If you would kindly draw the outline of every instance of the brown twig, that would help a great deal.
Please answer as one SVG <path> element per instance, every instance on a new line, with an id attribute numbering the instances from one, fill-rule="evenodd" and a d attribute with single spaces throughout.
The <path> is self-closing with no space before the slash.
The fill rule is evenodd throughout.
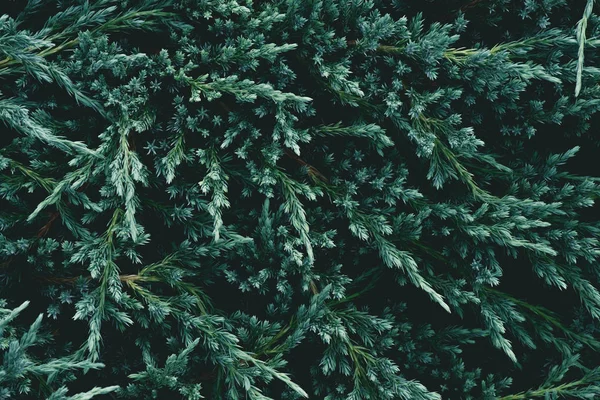
<path id="1" fill-rule="evenodd" d="M 231 113 L 231 109 L 230 108 L 226 103 L 221 100 L 220 99 L 217 103 L 222 109 L 228 113 Z"/>
<path id="2" fill-rule="evenodd" d="M 472 1 L 464 5 L 460 8 L 460 11 L 464 12 L 469 9 L 472 8 L 473 8 L 478 4 L 484 0 L 472 0 Z"/>
<path id="3" fill-rule="evenodd" d="M 394 53 L 399 51 L 403 48 L 401 48 L 397 46 L 381 44 L 380 45 L 379 44 L 375 50 L 375 51 L 383 53 Z M 352 39 L 354 40 L 348 40 L 346 44 L 350 47 L 358 45 L 357 44 L 357 40 Z"/>
<path id="4" fill-rule="evenodd" d="M 211 372 L 204 372 L 199 375 L 197 379 L 200 381 L 206 381 L 211 380 L 216 377 L 216 373 L 213 371 L 209 371 Z"/>
<path id="5" fill-rule="evenodd" d="M 136 147 L 135 134 L 132 130 L 128 135 L 128 146 L 130 151 L 134 152 L 136 151 Z"/>
<path id="6" fill-rule="evenodd" d="M 303 160 L 295 154 L 287 149 L 285 149 L 285 154 L 296 161 L 296 162 L 305 167 L 308 169 L 308 173 L 311 178 L 315 179 L 319 179 L 325 182 L 328 182 L 328 179 L 314 167 L 308 163 Z"/>
<path id="7" fill-rule="evenodd" d="M 140 280 L 143 280 L 144 277 L 141 276 L 136 274 L 130 274 L 126 275 L 120 275 L 119 277 L 121 282 L 132 282 Z"/>
<path id="8" fill-rule="evenodd" d="M 12 257 L 8 259 L 8 260 L 1 263 L 0 264 L 0 268 L 5 269 L 3 268 L 8 268 L 11 263 L 13 262 L 14 258 L 15 257 Z"/>
<path id="9" fill-rule="evenodd" d="M 43 226 L 40 229 L 37 234 L 37 238 L 41 238 L 47 235 L 52 226 L 54 221 L 61 215 L 58 211 L 54 211 L 51 215 L 51 216 L 47 223 Z"/>
<path id="10" fill-rule="evenodd" d="M 310 283 L 310 287 L 313 294 L 314 295 L 318 295 L 319 293 L 318 289 L 315 282 L 311 278 Z"/>
<path id="11" fill-rule="evenodd" d="M 83 278 L 91 281 L 92 277 L 90 276 L 63 277 L 41 276 L 37 275 L 36 278 L 47 282 L 57 283 L 74 284 L 78 279 Z M 118 275 L 121 282 L 132 282 L 142 280 L 144 280 L 144 277 L 139 275 L 133 274 L 126 274 L 122 275 Z"/>

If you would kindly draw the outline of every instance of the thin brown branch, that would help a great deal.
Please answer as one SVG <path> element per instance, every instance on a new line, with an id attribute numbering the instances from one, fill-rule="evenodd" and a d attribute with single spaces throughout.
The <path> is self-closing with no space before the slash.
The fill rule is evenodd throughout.
<path id="1" fill-rule="evenodd" d="M 295 154 L 287 149 L 286 148 L 285 153 L 286 155 L 293 159 L 298 163 L 303 166 L 307 168 L 309 177 L 310 176 L 314 179 L 318 179 L 328 183 L 328 179 L 314 167 L 305 161 L 303 160 Z"/>
<path id="2" fill-rule="evenodd" d="M 144 280 L 144 277 L 139 275 L 133 274 L 130 274 L 126 275 L 120 275 L 119 277 L 121 282 L 131 282 L 140 280 Z"/>
<path id="3" fill-rule="evenodd" d="M 44 276 L 40 276 L 36 276 L 36 278 L 43 281 L 55 283 L 74 284 L 78 279 L 82 278 L 87 280 L 91 280 L 93 278 L 90 276 L 60 277 Z M 147 279 L 142 276 L 135 274 L 124 274 L 119 276 L 120 282 L 128 282 L 143 281 Z"/>
<path id="4" fill-rule="evenodd" d="M 52 226 L 54 222 L 60 215 L 59 211 L 54 211 L 51 215 L 51 216 L 47 223 L 38 231 L 37 236 L 39 238 L 41 238 L 47 235 Z"/>
<path id="5" fill-rule="evenodd" d="M 472 8 L 473 8 L 478 4 L 482 2 L 484 0 L 472 0 L 472 1 L 464 5 L 460 8 L 460 11 L 464 12 L 469 9 Z"/>
<path id="6" fill-rule="evenodd" d="M 131 133 L 130 131 L 127 138 L 128 142 L 128 147 L 131 152 L 135 152 L 136 150 L 136 145 L 135 134 L 132 130 Z"/>
<path id="7" fill-rule="evenodd" d="M 310 283 L 310 287 L 313 294 L 314 295 L 318 295 L 319 293 L 318 289 L 315 282 L 311 279 Z"/>
<path id="8" fill-rule="evenodd" d="M 14 257 L 12 257 L 7 260 L 1 263 L 0 264 L 0 269 L 8 268 L 13 261 L 14 259 Z"/>

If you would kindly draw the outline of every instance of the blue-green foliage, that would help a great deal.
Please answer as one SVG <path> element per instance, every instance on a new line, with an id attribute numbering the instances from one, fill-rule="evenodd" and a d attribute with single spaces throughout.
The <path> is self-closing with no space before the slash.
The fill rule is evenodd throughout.
<path id="1" fill-rule="evenodd" d="M 509 0 L 267 0 L 32 0 L 0 4 L 0 287 L 12 310 L 0 308 L 0 398 L 88 399 L 93 397 L 143 399 L 323 399 L 328 400 L 594 398 L 600 395 L 600 373 L 597 367 L 600 325 L 600 227 L 595 202 L 599 195 L 597 117 L 600 106 L 598 21 L 591 1 Z M 28 328 L 26 317 L 15 319 L 28 300 L 34 312 L 46 314 L 43 332 L 40 317 Z M 68 397 L 67 384 L 80 393 Z"/>
<path id="2" fill-rule="evenodd" d="M 5 300 L 0 300 L 0 352 L 2 363 L 0 371 L 0 399 L 8 399 L 19 398 L 34 393 L 32 388 L 36 387 L 47 395 L 48 399 L 57 400 L 76 399 L 80 400 L 89 399 L 95 396 L 114 392 L 119 386 L 101 388 L 95 387 L 90 391 L 72 396 L 67 396 L 68 388 L 56 384 L 75 379 L 71 371 L 86 369 L 97 369 L 105 366 L 100 363 L 94 363 L 87 360 L 79 361 L 74 360 L 69 357 L 42 359 L 35 357 L 30 351 L 34 346 L 49 345 L 46 335 L 40 333 L 42 315 L 38 316 L 28 330 L 20 333 L 18 328 L 13 327 L 13 321 L 30 304 L 26 302 L 13 310 L 4 308 L 6 304 Z M 57 386 L 56 391 L 52 390 L 51 386 Z"/>

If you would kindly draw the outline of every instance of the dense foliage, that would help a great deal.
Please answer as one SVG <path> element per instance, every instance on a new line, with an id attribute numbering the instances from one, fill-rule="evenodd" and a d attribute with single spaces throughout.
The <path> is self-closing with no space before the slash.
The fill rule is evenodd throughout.
<path id="1" fill-rule="evenodd" d="M 0 399 L 322 399 L 326 400 L 600 398 L 600 249 L 598 139 L 600 91 L 599 21 L 589 0 L 2 0 L 0 10 L 0 299 Z"/>

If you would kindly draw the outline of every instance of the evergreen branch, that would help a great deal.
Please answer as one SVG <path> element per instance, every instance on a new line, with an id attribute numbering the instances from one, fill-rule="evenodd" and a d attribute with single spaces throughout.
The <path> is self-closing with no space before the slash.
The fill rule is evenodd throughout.
<path id="1" fill-rule="evenodd" d="M 349 126 L 343 126 L 341 122 L 339 122 L 333 125 L 324 125 L 313 128 L 315 135 L 322 136 L 346 136 L 362 138 L 367 138 L 375 147 L 378 154 L 383 155 L 383 150 L 388 147 L 392 147 L 395 143 L 385 134 L 385 130 L 376 124 L 357 124 Z"/>
<path id="2" fill-rule="evenodd" d="M 327 303 L 330 307 L 334 307 L 343 304 L 353 301 L 357 298 L 374 289 L 377 283 L 383 274 L 381 270 L 377 269 L 372 278 L 370 282 L 364 285 L 362 289 L 350 295 L 346 295 L 341 299 L 332 301 Z M 359 280 L 357 278 L 354 283 Z"/>
<path id="3" fill-rule="evenodd" d="M 0 139 L 0 288 L 8 303 L 30 296 L 31 304 L 50 316 L 48 332 L 40 329 L 41 317 L 31 327 L 0 305 L 0 399 L 21 397 L 82 400 L 94 397 L 274 400 L 282 398 L 439 400 L 443 398 L 592 398 L 600 392 L 600 375 L 592 370 L 600 345 L 594 336 L 600 327 L 599 225 L 593 208 L 600 195 L 599 178 L 587 176 L 595 161 L 593 130 L 600 110 L 600 86 L 582 86 L 599 78 L 597 20 L 589 3 L 575 35 L 571 33 L 579 16 L 563 11 L 568 0 L 528 0 L 513 7 L 508 0 L 485 1 L 486 18 L 465 19 L 464 11 L 485 4 L 478 0 L 437 2 L 435 11 L 424 2 L 261 0 L 65 0 L 29 0 L 24 6 L 14 3 L 0 19 L 0 114 L 9 136 Z M 551 288 L 572 289 L 581 302 L 572 325 L 558 312 L 489 288 L 512 286 L 503 273 L 511 259 L 530 270 Z M 110 367 L 98 377 L 125 384 L 71 394 L 65 389 L 86 383 L 80 372 L 101 365 L 91 360 L 104 360 Z M 514 362 L 477 363 L 477 355 L 462 348 L 484 337 Z M 521 382 L 513 395 L 508 392 L 517 366 L 525 375 L 544 361 L 550 362 L 543 384 Z M 422 313 L 423 295 L 461 318 L 463 325 Z M 574 102 L 563 85 L 572 82 L 587 95 Z M 560 155 L 544 146 L 548 137 L 557 140 L 550 148 L 571 148 Z M 129 31 L 156 30 L 149 42 Z M 577 164 L 567 163 L 577 150 L 581 146 Z M 404 376 L 426 379 L 428 388 Z M 58 357 L 77 345 L 75 356 Z M 74 102 L 92 109 L 79 114 Z M 98 102 L 85 94 L 98 92 Z"/>
<path id="4" fill-rule="evenodd" d="M 109 386 L 103 388 L 95 387 L 89 391 L 85 392 L 78 393 L 72 396 L 66 396 L 68 390 L 65 386 L 60 388 L 50 396 L 46 400 L 88 400 L 93 398 L 93 397 L 105 395 L 112 393 L 119 389 L 119 386 Z"/>
<path id="5" fill-rule="evenodd" d="M 558 316 L 543 307 L 530 304 L 522 300 L 520 300 L 504 292 L 488 287 L 484 287 L 485 291 L 494 295 L 502 297 L 509 300 L 513 303 L 527 310 L 536 316 L 541 318 L 545 321 L 565 334 L 565 336 L 575 341 L 581 342 L 596 351 L 600 351 L 600 341 L 599 341 L 588 335 L 575 332 L 562 324 L 558 318 Z"/>
<path id="6" fill-rule="evenodd" d="M 25 176 L 29 178 L 37 184 L 47 192 L 52 193 L 56 184 L 55 180 L 51 178 L 47 178 L 42 176 L 37 172 L 23 165 L 23 164 L 13 160 L 9 160 L 9 165 L 13 168 L 18 170 Z"/>
<path id="7" fill-rule="evenodd" d="M 567 357 L 563 360 L 562 364 L 552 367 L 548 374 L 545 382 L 537 388 L 516 394 L 501 397 L 497 397 L 497 400 L 516 400 L 538 398 L 556 398 L 561 397 L 586 399 L 595 397 L 600 389 L 600 367 L 589 369 L 584 368 L 579 362 L 579 356 L 575 355 Z M 553 384 L 562 380 L 564 376 L 572 366 L 584 371 L 584 375 L 580 379 L 556 385 Z"/>
<path id="8" fill-rule="evenodd" d="M 297 182 L 290 178 L 282 171 L 278 168 L 271 169 L 281 184 L 283 194 L 285 201 L 283 205 L 283 209 L 290 217 L 290 221 L 298 233 L 306 249 L 306 253 L 310 264 L 314 263 L 314 257 L 313 248 L 309 236 L 309 232 L 310 228 L 306 218 L 306 212 L 301 202 L 298 197 L 298 194 L 302 194 L 310 200 L 315 200 L 317 195 L 321 194 L 320 192 L 310 188 L 306 185 Z"/>
<path id="9" fill-rule="evenodd" d="M 12 398 L 15 393 L 21 394 L 27 390 L 31 379 L 35 378 L 39 383 L 41 389 L 50 395 L 49 399 L 60 400 L 65 399 L 66 388 L 62 388 L 50 396 L 51 390 L 50 383 L 55 379 L 57 374 L 77 370 L 101 369 L 104 364 L 87 361 L 76 361 L 70 357 L 56 358 L 42 362 L 38 362 L 28 352 L 30 348 L 43 342 L 40 333 L 42 321 L 41 313 L 19 339 L 11 335 L 8 325 L 28 306 L 30 302 L 25 302 L 15 309 L 7 310 L 3 308 L 4 304 L 0 304 L 0 338 L 7 344 L 0 349 L 3 361 L 2 369 L 0 369 L 0 383 L 2 387 L 2 394 Z M 95 394 L 109 393 L 118 387 L 114 386 L 108 388 L 94 389 L 91 396 L 85 397 L 73 397 L 73 399 L 89 399 Z M 8 330 L 8 337 L 4 336 Z"/>
<path id="10" fill-rule="evenodd" d="M 566 395 L 573 394 L 572 390 L 589 383 L 583 380 L 578 380 L 567 383 L 562 384 L 551 388 L 547 388 L 527 391 L 512 395 L 509 395 L 497 398 L 497 400 L 525 400 L 533 398 L 546 397 L 550 395 L 560 395 L 561 397 Z"/>
<path id="11" fill-rule="evenodd" d="M 132 281 L 151 282 L 164 282 L 177 289 L 182 293 L 189 293 L 197 299 L 197 304 L 201 314 L 207 314 L 214 310 L 210 297 L 202 290 L 190 283 L 179 279 L 172 279 L 171 276 L 177 274 L 180 270 L 180 265 L 184 265 L 183 259 L 186 255 L 178 253 L 174 253 L 169 255 L 162 260 L 158 262 L 148 265 L 140 270 L 138 274 L 132 276 Z"/>
<path id="12" fill-rule="evenodd" d="M 469 187 L 474 197 L 483 201 L 489 202 L 493 202 L 497 200 L 496 198 L 480 188 L 474 181 L 474 176 L 459 162 L 457 156 L 446 146 L 438 139 L 437 139 L 435 143 L 434 153 L 438 148 L 441 153 L 452 166 L 461 180 Z M 433 176 L 430 172 L 427 177 Z"/>
<path id="13" fill-rule="evenodd" d="M 151 28 L 155 25 L 155 21 L 164 20 L 176 16 L 173 13 L 165 12 L 159 9 L 153 10 L 130 10 L 93 28 L 91 32 L 95 34 L 118 32 L 127 29 L 147 29 Z M 79 38 L 68 38 L 65 36 L 72 35 L 77 32 L 64 32 L 51 35 L 46 40 L 46 48 L 34 55 L 40 58 L 48 57 L 79 45 Z M 0 69 L 6 68 L 21 64 L 23 62 L 10 56 L 0 60 Z M 109 6 L 108 10 L 113 11 L 117 9 Z M 63 42 L 59 45 L 55 45 L 55 42 Z M 31 48 L 27 51 L 35 50 L 37 48 Z"/>
<path id="14" fill-rule="evenodd" d="M 62 197 L 63 193 L 70 189 L 80 189 L 83 184 L 91 177 L 93 162 L 95 160 L 92 159 L 82 167 L 72 172 L 65 174 L 64 179 L 59 182 L 52 181 L 53 186 L 48 188 L 49 195 L 41 202 L 36 207 L 32 213 L 27 217 L 27 221 L 31 221 L 38 216 L 40 212 L 49 206 L 56 205 L 59 210 L 63 202 Z"/>
<path id="15" fill-rule="evenodd" d="M 209 213 L 213 218 L 213 236 L 215 241 L 219 241 L 221 229 L 223 225 L 222 210 L 230 207 L 230 203 L 227 197 L 228 187 L 227 183 L 229 176 L 225 173 L 224 169 L 215 149 L 212 148 L 206 151 L 199 151 L 200 161 L 207 169 L 207 173 L 199 184 L 201 191 L 205 194 L 212 190 L 211 200 L 207 208 Z"/>
<path id="16" fill-rule="evenodd" d="M 42 126 L 30 116 L 29 110 L 17 102 L 13 99 L 0 99 L 0 120 L 13 129 L 28 136 L 39 140 L 49 145 L 57 148 L 68 153 L 80 153 L 90 155 L 95 155 L 95 152 L 87 148 L 85 144 L 68 140 L 66 138 L 54 135 L 51 130 Z"/>
<path id="17" fill-rule="evenodd" d="M 584 55 L 586 40 L 586 33 L 587 25 L 588 21 L 592 14 L 594 4 L 594 0 L 587 0 L 586 6 L 581 20 L 577 23 L 576 32 L 577 41 L 579 45 L 578 52 L 577 68 L 576 77 L 575 97 L 578 97 L 582 86 L 582 76 L 584 65 Z"/>
<path id="18" fill-rule="evenodd" d="M 11 51 L 7 57 L 0 60 L 0 74 L 4 75 L 14 73 L 24 72 L 31 74 L 40 81 L 55 82 L 69 93 L 77 102 L 98 112 L 106 117 L 104 110 L 100 104 L 86 95 L 76 87 L 66 74 L 44 59 L 72 48 L 79 44 L 80 39 L 71 37 L 78 33 L 67 31 L 52 34 L 41 40 L 32 37 L 30 41 L 35 41 L 35 45 Z M 155 8 L 155 10 L 130 10 L 97 26 L 92 30 L 92 34 L 99 34 L 117 32 L 127 29 L 151 29 L 155 24 L 155 20 L 162 20 L 171 18 L 175 15 Z M 55 137 L 50 143 L 54 145 L 75 145 Z M 103 14 L 107 15 L 116 10 L 116 7 L 108 7 Z M 79 143 L 79 150 L 88 150 L 83 146 Z M 80 23 L 85 20 L 83 16 L 78 19 Z M 37 36 L 47 33 L 42 31 Z M 36 130 L 28 129 L 29 132 L 35 132 Z M 38 51 L 41 47 L 46 47 L 45 49 Z M 46 137 L 50 134 L 46 134 L 41 137 Z M 41 129 L 36 129 L 41 133 Z"/>
<path id="19" fill-rule="evenodd" d="M 125 213 L 121 209 L 117 208 L 113 212 L 111 219 L 106 230 L 100 239 L 95 243 L 96 249 L 103 258 L 102 262 L 90 270 L 93 279 L 100 278 L 99 286 L 92 292 L 92 300 L 95 306 L 89 318 L 89 330 L 87 342 L 76 352 L 75 357 L 79 358 L 83 358 L 86 352 L 89 354 L 89 359 L 93 361 L 97 360 L 100 356 L 101 328 L 103 320 L 107 317 L 106 309 L 107 299 L 110 296 L 120 298 L 120 287 L 119 270 L 117 265 L 114 260 L 116 253 L 115 233 Z M 80 310 L 75 314 L 74 319 L 83 319 L 90 310 Z"/>
<path id="20" fill-rule="evenodd" d="M 444 50 L 443 57 L 450 62 L 460 65 L 465 65 L 469 59 L 479 58 L 483 58 L 504 53 L 509 57 L 522 57 L 529 51 L 539 48 L 550 48 L 559 45 L 562 47 L 569 47 L 578 44 L 577 41 L 557 30 L 549 30 L 536 36 L 526 37 L 515 41 L 500 43 L 496 44 L 490 48 L 468 48 L 464 47 L 454 48 L 448 48 Z M 379 45 L 375 50 L 382 53 L 389 54 L 404 54 L 406 50 L 406 45 Z M 356 41 L 349 41 L 348 45 L 354 45 Z M 594 46 L 598 44 L 594 38 L 592 43 Z"/>
<path id="21" fill-rule="evenodd" d="M 203 75 L 194 79 L 188 77 L 181 71 L 176 79 L 184 82 L 190 86 L 192 90 L 190 101 L 195 102 L 200 102 L 203 95 L 209 102 L 221 97 L 223 93 L 233 95 L 240 103 L 249 102 L 253 102 L 259 97 L 264 99 L 271 100 L 275 103 L 279 104 L 288 102 L 300 105 L 311 101 L 313 99 L 306 97 L 298 96 L 291 93 L 285 93 L 275 89 L 271 85 L 262 83 L 256 83 L 248 79 L 240 80 L 237 75 L 233 75 L 223 78 L 218 78 L 211 82 L 208 81 L 209 75 Z"/>

